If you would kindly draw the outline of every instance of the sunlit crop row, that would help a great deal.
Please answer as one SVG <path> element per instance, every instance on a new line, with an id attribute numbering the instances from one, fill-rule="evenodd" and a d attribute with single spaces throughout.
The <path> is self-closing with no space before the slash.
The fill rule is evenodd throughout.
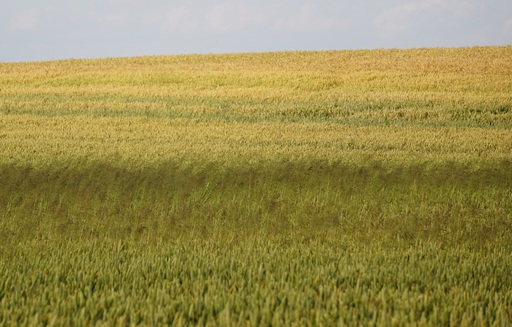
<path id="1" fill-rule="evenodd" d="M 281 160 L 324 159 L 331 161 L 376 160 L 405 164 L 413 162 L 444 162 L 448 161 L 471 162 L 512 159 L 512 131 L 505 129 L 464 128 L 447 127 L 443 128 L 412 126 L 352 126 L 328 123 L 294 123 L 260 122 L 256 123 L 216 121 L 193 121 L 181 119 L 112 118 L 84 117 L 44 117 L 9 115 L 1 115 L 0 120 L 0 145 L 3 161 L 22 164 L 29 163 L 38 166 L 49 164 L 53 161 L 63 161 L 75 158 L 87 158 L 91 160 L 120 160 L 127 165 L 146 165 L 175 158 L 196 159 L 218 162 L 251 162 Z"/>
<path id="2" fill-rule="evenodd" d="M 0 64 L 0 112 L 52 115 L 71 114 L 112 115 L 149 114 L 160 117 L 193 114 L 229 115 L 242 118 L 273 119 L 336 118 L 345 122 L 394 120 L 410 122 L 471 124 L 482 126 L 511 124 L 512 82 L 512 47 L 486 47 L 482 48 L 362 51 L 301 52 L 281 53 L 152 57 L 35 63 L 27 64 Z"/>

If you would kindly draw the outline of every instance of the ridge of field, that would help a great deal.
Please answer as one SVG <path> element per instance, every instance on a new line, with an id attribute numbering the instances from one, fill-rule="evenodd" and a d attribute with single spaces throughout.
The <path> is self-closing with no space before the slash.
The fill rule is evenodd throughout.
<path id="1" fill-rule="evenodd" d="M 297 52 L 246 54 L 170 56 L 91 60 L 79 60 L 1 65 L 0 94 L 2 98 L 1 113 L 32 114 L 51 116 L 67 115 L 169 117 L 202 117 L 206 119 L 302 121 L 316 119 L 368 125 L 394 123 L 439 124 L 485 127 L 491 125 L 506 126 L 512 124 L 511 101 L 512 78 L 511 47 L 495 47 L 444 49 Z"/>
<path id="2" fill-rule="evenodd" d="M 0 325 L 386 325 L 509 325 L 512 321 L 512 104 L 512 46 L 442 49 L 377 50 L 188 55 L 0 64 L 0 277 L 0 318 Z"/>
<path id="3" fill-rule="evenodd" d="M 141 164 L 162 160 L 197 158 L 210 161 L 276 159 L 326 158 L 330 160 L 397 160 L 401 162 L 438 160 L 464 162 L 483 160 L 510 160 L 512 115 L 512 47 L 478 47 L 474 48 L 399 50 L 343 51 L 171 56 L 92 60 L 78 60 L 0 65 L 0 144 L 3 149 L 3 161 L 36 164 L 81 157 Z"/>

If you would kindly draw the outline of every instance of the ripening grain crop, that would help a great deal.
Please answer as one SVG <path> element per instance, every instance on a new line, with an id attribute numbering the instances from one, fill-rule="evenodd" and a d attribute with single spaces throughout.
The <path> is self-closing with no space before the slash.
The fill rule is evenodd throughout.
<path id="1" fill-rule="evenodd" d="M 0 325 L 432 325 L 510 325 L 512 320 L 512 131 L 512 46 L 438 49 L 298 52 L 167 56 L 0 64 L 0 298 Z"/>
<path id="2" fill-rule="evenodd" d="M 442 249 L 432 245 L 418 244 L 413 248 L 379 251 L 365 247 L 322 240 L 309 241 L 294 237 L 287 241 L 247 237 L 240 241 L 227 239 L 223 242 L 181 239 L 165 246 L 149 247 L 143 244 L 118 243 L 94 244 L 86 243 L 57 248 L 37 254 L 33 248 L 22 247 L 12 254 L 13 261 L 0 261 L 0 270 L 6 278 L 0 285 L 0 292 L 4 292 L 0 307 L 0 323 L 27 325 L 53 324 L 58 325 L 102 324 L 129 325 L 345 325 L 506 325 L 510 322 L 511 292 L 512 281 L 509 272 L 512 267 L 510 255 L 502 250 L 491 250 L 475 253 L 465 248 Z"/>

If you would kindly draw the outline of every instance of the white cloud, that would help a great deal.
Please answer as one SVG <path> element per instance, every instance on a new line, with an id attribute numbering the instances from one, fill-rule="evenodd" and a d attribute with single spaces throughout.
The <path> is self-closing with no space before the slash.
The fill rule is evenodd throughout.
<path id="1" fill-rule="evenodd" d="M 338 17 L 334 16 L 331 12 L 324 9 L 333 9 L 331 8 L 320 8 L 311 4 L 305 4 L 300 7 L 298 12 L 288 17 L 283 18 L 277 20 L 273 26 L 277 29 L 281 29 L 293 31 L 307 31 L 330 30 L 342 27 L 347 25 L 347 23 Z"/>
<path id="2" fill-rule="evenodd" d="M 510 43 L 512 43 L 512 18 L 509 18 L 503 25 L 503 33 L 506 38 L 511 38 Z"/>
<path id="3" fill-rule="evenodd" d="M 181 6 L 173 9 L 167 12 L 164 18 L 164 21 L 162 25 L 162 29 L 166 32 L 172 33 L 183 32 L 191 32 L 197 30 L 200 26 L 200 25 L 197 19 L 197 15 L 192 8 L 185 6 Z"/>
<path id="4" fill-rule="evenodd" d="M 13 18 L 10 22 L 9 28 L 13 30 L 28 30 L 33 28 L 37 23 L 38 18 L 40 14 L 40 10 L 37 8 L 31 8 L 26 10 Z"/>
<path id="5" fill-rule="evenodd" d="M 206 14 L 206 19 L 207 27 L 210 29 L 225 31 L 232 30 L 237 30 L 252 26 L 258 25 L 264 23 L 266 19 L 264 11 L 261 7 L 257 7 L 240 1 L 232 0 L 228 0 L 213 6 Z"/>
<path id="6" fill-rule="evenodd" d="M 122 12 L 118 12 L 116 13 L 112 13 L 108 14 L 103 17 L 103 20 L 109 23 L 121 23 L 130 20 L 130 16 L 128 13 Z"/>
<path id="7" fill-rule="evenodd" d="M 406 3 L 383 12 L 377 15 L 374 21 L 374 25 L 382 36 L 392 36 L 397 35 L 431 19 L 438 17 L 444 14 L 448 14 L 454 18 L 457 18 L 470 16 L 483 8 L 481 6 L 459 0 L 420 0 Z"/>
<path id="8" fill-rule="evenodd" d="M 116 4 L 124 4 L 139 3 L 144 2 L 144 0 L 108 0 L 108 2 Z"/>
<path id="9" fill-rule="evenodd" d="M 202 32 L 209 31 L 224 32 L 239 31 L 246 28 L 255 27 L 267 30 L 292 31 L 325 31 L 347 26 L 346 21 L 341 19 L 337 8 L 307 4 L 293 7 L 267 2 L 254 3 L 249 1 L 239 0 L 224 0 L 208 6 L 201 6 L 194 2 L 174 8 L 166 14 L 163 25 L 163 30 L 170 33 L 183 32 Z"/>
<path id="10" fill-rule="evenodd" d="M 145 25 L 153 25 L 157 24 L 161 22 L 161 18 L 159 15 L 155 14 L 146 14 L 148 15 L 144 15 L 140 18 L 140 22 Z"/>

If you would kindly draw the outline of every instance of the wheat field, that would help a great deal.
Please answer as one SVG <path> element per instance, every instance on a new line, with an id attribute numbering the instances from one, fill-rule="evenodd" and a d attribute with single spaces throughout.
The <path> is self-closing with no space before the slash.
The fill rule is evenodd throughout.
<path id="1" fill-rule="evenodd" d="M 0 64 L 0 277 L 0 325 L 459 325 L 506 326 L 512 322 L 512 108 L 512 46 L 499 47 L 256 53 L 209 55 L 188 55 Z"/>

